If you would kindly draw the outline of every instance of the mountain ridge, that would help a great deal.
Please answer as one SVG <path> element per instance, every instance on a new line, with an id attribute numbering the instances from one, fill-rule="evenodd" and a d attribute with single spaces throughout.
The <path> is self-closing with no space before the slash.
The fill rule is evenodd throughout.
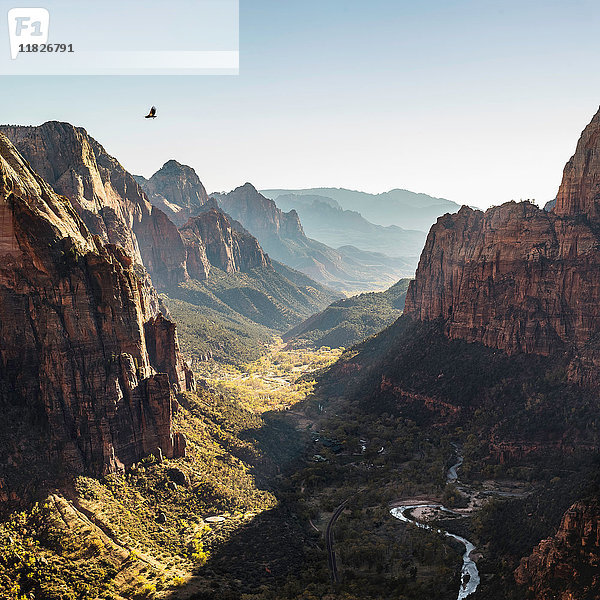
<path id="1" fill-rule="evenodd" d="M 226 194 L 213 195 L 223 210 L 259 239 L 261 245 L 271 257 L 297 270 L 301 271 L 323 284 L 343 292 L 369 291 L 383 288 L 394 283 L 398 278 L 412 273 L 412 265 L 408 261 L 388 257 L 379 253 L 369 252 L 349 247 L 342 247 L 336 250 L 322 243 L 306 237 L 296 211 L 285 213 L 276 206 L 275 202 L 263 196 L 251 184 L 247 183 Z"/>
<path id="2" fill-rule="evenodd" d="M 419 255 L 425 242 L 425 234 L 420 231 L 403 229 L 395 225 L 382 226 L 374 224 L 365 219 L 358 211 L 342 209 L 336 201 L 325 197 L 308 195 L 302 196 L 290 194 L 276 197 L 275 203 L 284 210 L 294 209 L 298 212 L 306 234 L 310 237 L 335 248 L 348 244 L 367 251 L 380 252 L 388 256 L 407 259 Z"/>
<path id="3" fill-rule="evenodd" d="M 375 224 L 385 226 L 393 224 L 406 229 L 415 229 L 426 232 L 439 216 L 448 212 L 456 212 L 461 206 L 452 201 L 398 188 L 378 194 L 373 194 L 345 188 L 321 187 L 323 188 L 285 189 L 268 189 L 262 190 L 268 198 L 287 194 L 306 195 L 319 195 L 334 199 L 344 209 L 357 211 L 368 220 Z"/>
<path id="4" fill-rule="evenodd" d="M 334 302 L 323 311 L 313 315 L 290 330 L 283 336 L 283 340 L 294 345 L 301 344 L 318 347 L 325 346 L 336 348 L 343 347 L 348 348 L 379 332 L 387 327 L 402 314 L 407 289 L 410 280 L 404 279 L 382 292 L 374 292 L 362 294 Z"/>

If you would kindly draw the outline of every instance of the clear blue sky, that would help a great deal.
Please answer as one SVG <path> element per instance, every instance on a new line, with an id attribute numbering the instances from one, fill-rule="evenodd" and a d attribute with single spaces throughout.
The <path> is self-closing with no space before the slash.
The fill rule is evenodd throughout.
<path id="1" fill-rule="evenodd" d="M 482 0 L 240 0 L 240 76 L 177 77 L 2 77 L 1 122 L 35 124 L 51 119 L 64 120 L 85 128 L 132 172 L 149 176 L 171 157 L 193 166 L 209 190 L 228 190 L 248 180 L 260 187 L 338 186 L 377 192 L 400 186 L 480 207 L 520 198 L 551 199 L 556 192 L 565 161 L 571 156 L 580 132 L 600 106 L 600 3 L 595 0 L 494 1 Z M 159 19 L 168 2 L 143 2 Z M 160 109 L 155 122 L 141 118 L 153 103 Z M 87 3 L 93 17 L 94 3 Z"/>

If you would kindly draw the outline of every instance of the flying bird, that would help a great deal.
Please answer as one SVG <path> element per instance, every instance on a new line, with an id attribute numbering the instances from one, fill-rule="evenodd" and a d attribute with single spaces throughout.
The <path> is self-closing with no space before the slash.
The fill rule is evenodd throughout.
<path id="1" fill-rule="evenodd" d="M 146 119 L 151 118 L 153 119 L 156 118 L 156 107 L 152 106 L 150 110 L 148 115 L 145 116 Z"/>

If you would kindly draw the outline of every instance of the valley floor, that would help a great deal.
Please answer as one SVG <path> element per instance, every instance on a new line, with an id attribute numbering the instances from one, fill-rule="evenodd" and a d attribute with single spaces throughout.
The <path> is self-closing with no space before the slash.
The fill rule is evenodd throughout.
<path id="1" fill-rule="evenodd" d="M 151 457 L 101 481 L 82 477 L 0 525 L 0 597 L 14 599 L 84 600 L 126 598 L 282 600 L 457 599 L 464 545 L 434 531 L 439 528 L 473 541 L 482 584 L 469 598 L 511 599 L 520 597 L 512 573 L 518 559 L 551 528 L 557 518 L 541 508 L 539 531 L 516 531 L 545 496 L 561 510 L 581 478 L 578 460 L 547 457 L 542 462 L 523 460 L 511 466 L 491 461 L 484 453 L 487 446 L 462 423 L 441 427 L 421 424 L 403 410 L 385 405 L 365 411 L 361 395 L 353 400 L 321 381 L 331 376 L 324 370 L 340 357 L 342 350 L 296 350 L 276 340 L 258 360 L 237 367 L 205 362 L 197 374 L 204 379 L 199 393 L 181 394 L 175 423 L 190 441 L 186 459 L 171 460 Z M 434 525 L 431 531 L 398 520 L 389 513 L 392 507 L 427 503 L 442 504 L 454 511 L 454 515 L 419 508 L 411 517 Z M 459 448 L 463 458 L 457 482 L 446 478 Z M 514 520 L 514 528 L 506 518 L 507 512 Z"/>

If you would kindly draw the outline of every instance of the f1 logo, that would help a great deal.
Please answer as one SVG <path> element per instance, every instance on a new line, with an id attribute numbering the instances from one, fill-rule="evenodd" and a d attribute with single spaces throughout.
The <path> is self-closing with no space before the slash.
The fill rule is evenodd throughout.
<path id="1" fill-rule="evenodd" d="M 47 9 L 43 8 L 13 8 L 8 11 L 8 22 L 11 51 L 11 57 L 13 60 L 17 58 L 21 44 L 30 43 L 43 44 L 47 43 L 49 27 L 49 13 Z"/>

